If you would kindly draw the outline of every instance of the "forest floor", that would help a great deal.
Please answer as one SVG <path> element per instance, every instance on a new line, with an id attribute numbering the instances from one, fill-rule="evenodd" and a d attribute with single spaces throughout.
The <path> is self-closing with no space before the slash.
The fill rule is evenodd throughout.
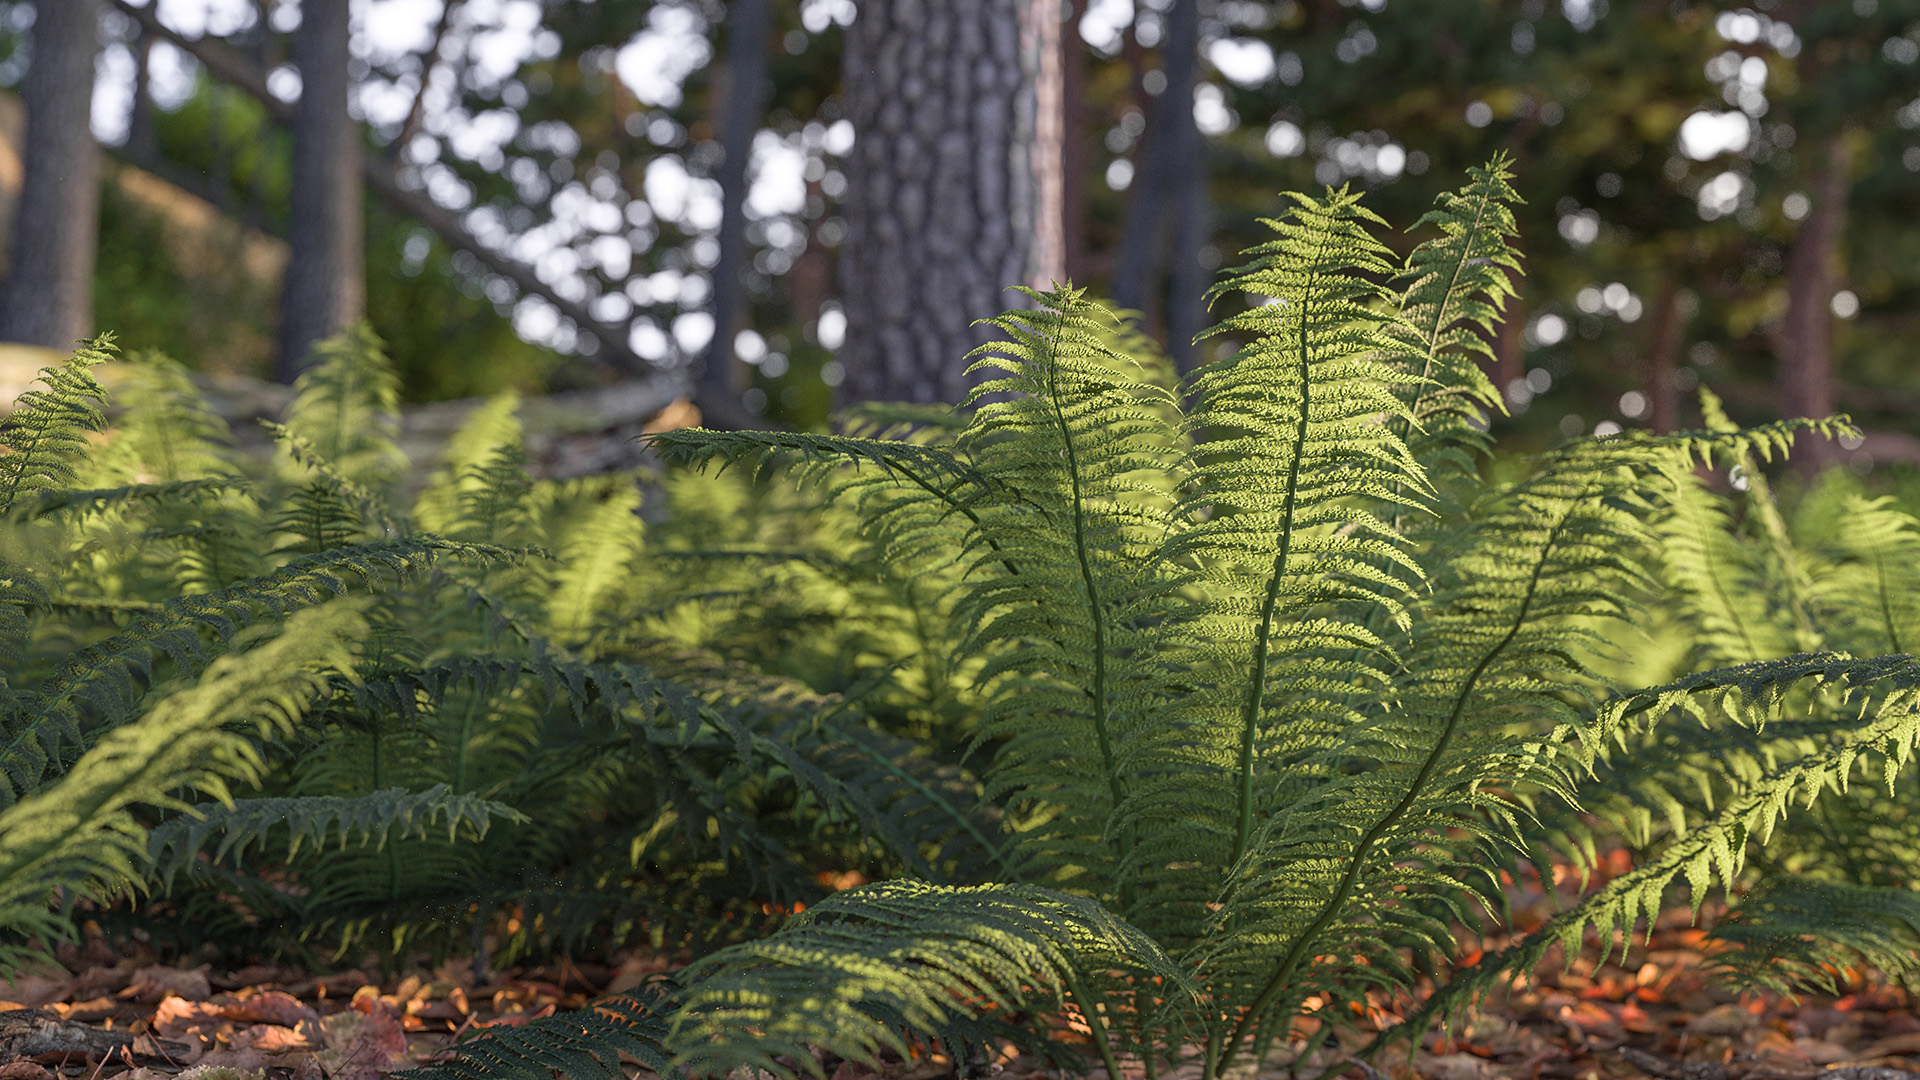
<path id="1" fill-rule="evenodd" d="M 62 963 L 0 983 L 0 1080 L 364 1080 L 437 1059 L 455 1044 L 539 1017 L 587 1007 L 594 996 L 629 989 L 670 964 L 644 951 L 619 955 L 616 966 L 572 964 L 498 972 L 479 982 L 464 959 L 396 978 L 350 969 L 321 977 L 279 967 L 165 966 L 141 945 L 118 950 L 97 938 L 62 951 Z M 1683 907 L 1663 914 L 1651 935 L 1603 959 L 1596 941 L 1570 963 L 1555 954 L 1526 980 L 1484 1004 L 1452 1036 L 1429 1032 L 1416 1052 L 1394 1051 L 1346 1073 L 1356 1080 L 1827 1080 L 1920 1080 L 1920 1016 L 1906 991 L 1854 973 L 1843 973 L 1852 992 L 1836 997 L 1742 996 L 1708 985 L 1703 931 Z M 1324 1048 L 1296 1067 L 1285 1048 L 1236 1080 L 1310 1080 L 1382 1028 L 1401 1022 L 1390 1001 L 1343 1027 L 1339 1050 Z M 878 1072 L 858 1063 L 824 1060 L 831 1080 L 927 1080 L 954 1075 L 953 1063 L 937 1058 L 886 1063 Z M 1007 1080 L 1052 1080 L 1058 1073 L 1007 1046 L 983 1072 Z M 1554 906 L 1537 888 L 1517 890 L 1514 922 L 1523 928 L 1544 921 Z M 1160 1075 L 1167 1080 L 1198 1080 L 1198 1064 L 1191 1060 Z M 1098 1068 L 1084 1080 L 1108 1080 Z"/>

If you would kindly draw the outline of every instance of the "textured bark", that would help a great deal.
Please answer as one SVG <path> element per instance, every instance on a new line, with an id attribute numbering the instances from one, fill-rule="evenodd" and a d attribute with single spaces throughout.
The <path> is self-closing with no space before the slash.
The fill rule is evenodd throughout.
<path id="1" fill-rule="evenodd" d="M 1027 11 L 1036 0 L 868 0 L 846 35 L 844 80 L 848 111 L 857 140 L 847 164 L 848 187 L 841 206 L 849 229 L 840 257 L 841 295 L 849 325 L 840 358 L 848 374 L 841 393 L 849 400 L 955 401 L 966 392 L 965 353 L 990 338 L 987 329 L 970 325 L 1015 303 L 1004 287 L 1062 273 L 1036 264 L 1038 215 L 1033 152 L 1036 72 L 1023 70 L 1023 58 L 1039 55 L 1027 38 L 1039 27 Z"/>
<path id="2" fill-rule="evenodd" d="M 1780 409 L 1784 417 L 1824 417 L 1833 413 L 1833 339 L 1830 304 L 1836 290 L 1847 201 L 1851 186 L 1852 154 L 1849 138 L 1843 133 L 1830 138 L 1816 166 L 1811 195 L 1812 207 L 1792 242 L 1787 257 L 1788 309 L 1774 339 L 1779 358 L 1778 383 Z M 1826 440 L 1802 436 L 1795 446 L 1795 460 L 1806 471 L 1816 471 L 1828 463 L 1834 450 Z"/>
<path id="3" fill-rule="evenodd" d="M 1110 291 L 1117 306 L 1142 311 L 1151 320 L 1163 295 L 1168 351 L 1182 370 L 1190 369 L 1195 358 L 1192 336 L 1202 324 L 1201 298 L 1207 274 L 1198 261 L 1207 233 L 1205 144 L 1194 122 L 1193 99 L 1198 67 L 1198 0 L 1173 0 L 1160 49 L 1166 86 L 1149 107 L 1143 149 L 1124 214 Z M 1162 271 L 1168 274 L 1164 293 L 1160 284 Z"/>
<path id="4" fill-rule="evenodd" d="M 278 377 L 288 382 L 297 374 L 314 344 L 363 317 L 365 304 L 362 147 L 357 127 L 347 110 L 349 87 L 348 0 L 306 0 L 293 45 L 293 61 L 301 76 L 302 91 L 293 116 L 294 141 L 289 226 L 289 263 L 282 290 L 278 361 Z"/>
<path id="5" fill-rule="evenodd" d="M 4 290 L 0 290 L 0 339 L 61 348 L 92 333 L 92 285 L 99 214 L 99 153 L 90 131 L 90 110 L 98 36 L 98 7 L 94 0 L 39 0 L 31 36 L 32 54 L 23 89 L 26 120 L 24 173 Z"/>
<path id="6" fill-rule="evenodd" d="M 771 0 L 732 0 L 728 7 L 724 86 L 719 127 L 724 155 L 719 170 L 723 216 L 719 236 L 720 256 L 715 268 L 711 312 L 715 320 L 715 334 L 701 361 L 697 384 L 703 396 L 728 396 L 737 392 L 733 346 L 734 332 L 741 313 L 745 256 L 745 200 L 752 143 L 764 117 L 772 25 Z"/>

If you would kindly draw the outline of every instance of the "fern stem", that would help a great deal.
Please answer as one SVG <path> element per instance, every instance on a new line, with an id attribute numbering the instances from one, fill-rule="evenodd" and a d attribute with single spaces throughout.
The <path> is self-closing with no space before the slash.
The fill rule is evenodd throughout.
<path id="1" fill-rule="evenodd" d="M 1221 1052 L 1217 1068 L 1224 1070 L 1240 1045 L 1286 986 L 1287 982 L 1313 942 L 1343 909 L 1374 846 L 1413 807 L 1447 751 L 1479 679 L 1524 628 L 1544 570 L 1567 518 L 1565 509 L 1547 536 L 1531 574 L 1516 619 L 1501 639 L 1482 656 L 1457 693 L 1439 737 L 1402 799 L 1364 834 L 1356 846 L 1337 888 L 1311 924 L 1296 938 L 1251 1006 L 1243 1013 Z"/>
<path id="2" fill-rule="evenodd" d="M 1123 1076 L 1105 1030 L 1104 1024 L 1073 968 L 1068 964 L 1062 972 L 1070 994 L 1086 1022 L 1091 1038 L 1108 1072 L 1109 1080 L 1124 1080 Z"/>
<path id="3" fill-rule="evenodd" d="M 1253 757 L 1259 721 L 1263 713 L 1271 646 L 1272 624 L 1291 546 L 1298 493 L 1298 485 L 1308 428 L 1311 397 L 1307 296 L 1303 296 L 1299 318 L 1299 381 L 1301 398 L 1292 444 L 1292 456 L 1281 513 L 1278 550 L 1271 569 L 1259 617 L 1246 704 L 1243 708 L 1241 738 L 1238 756 L 1239 798 L 1235 848 L 1229 866 L 1236 866 L 1245 853 L 1250 840 L 1254 810 L 1254 780 Z"/>

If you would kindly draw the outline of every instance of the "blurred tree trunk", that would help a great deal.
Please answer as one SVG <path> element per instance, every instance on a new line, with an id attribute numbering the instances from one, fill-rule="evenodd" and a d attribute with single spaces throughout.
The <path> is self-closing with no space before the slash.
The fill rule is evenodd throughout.
<path id="1" fill-rule="evenodd" d="M 763 120 L 769 86 L 768 72 L 773 24 L 771 0 L 729 0 L 726 25 L 727 38 L 719 128 L 724 155 L 719 172 L 723 213 L 719 236 L 720 254 L 714 271 L 712 303 L 715 331 L 698 371 L 698 402 L 709 413 L 735 404 L 737 392 L 733 342 L 741 313 L 746 251 L 745 232 L 745 201 L 753 139 Z"/>
<path id="2" fill-rule="evenodd" d="M 362 146 L 359 132 L 348 112 L 349 78 L 348 0 L 306 0 L 293 42 L 292 59 L 301 77 L 302 91 L 294 110 L 294 141 L 288 234 L 289 260 L 283 284 L 277 373 L 284 383 L 298 374 L 313 344 L 363 317 L 365 306 Z"/>
<path id="3" fill-rule="evenodd" d="M 1201 328 L 1205 313 L 1201 303 L 1209 270 L 1198 261 L 1207 236 L 1205 145 L 1192 114 L 1198 62 L 1198 0 L 1173 0 L 1160 48 L 1165 86 L 1148 109 L 1143 149 L 1124 213 L 1110 290 L 1117 306 L 1140 311 L 1152 322 L 1156 311 L 1163 312 L 1168 351 L 1182 371 L 1190 369 L 1196 360 L 1192 337 Z"/>
<path id="4" fill-rule="evenodd" d="M 0 290 L 0 339 L 63 348 L 92 333 L 92 287 L 99 214 L 99 152 L 90 131 L 90 112 L 98 38 L 98 8 L 95 0 L 38 0 L 31 36 L 32 55 L 23 88 L 26 119 L 23 178 L 4 290 Z"/>
<path id="5" fill-rule="evenodd" d="M 1679 429 L 1680 403 L 1676 375 L 1679 357 L 1685 339 L 1687 302 L 1676 278 L 1669 275 L 1662 283 L 1659 295 L 1654 304 L 1649 330 L 1645 390 L 1649 405 L 1649 427 L 1656 433 L 1670 433 Z"/>
<path id="6" fill-rule="evenodd" d="M 846 369 L 845 400 L 957 401 L 967 390 L 964 355 L 991 335 L 973 322 L 1018 303 L 1004 287 L 1061 277 L 1059 119 L 1043 113 L 1060 107 L 1058 48 L 1049 62 L 1042 44 L 1059 31 L 1059 0 L 868 0 L 846 35 L 843 82 L 857 141 L 845 166 L 849 183 L 841 205 L 849 227 L 838 265 L 848 332 L 838 357 Z"/>
<path id="7" fill-rule="evenodd" d="M 1061 163 L 1063 186 L 1061 202 L 1062 222 L 1062 262 L 1066 278 L 1084 287 L 1092 276 L 1087 239 L 1089 211 L 1088 207 L 1090 106 L 1087 93 L 1087 46 L 1080 36 L 1079 25 L 1086 12 L 1088 0 L 1068 0 L 1067 17 L 1058 33 L 1061 62 L 1062 112 Z"/>
<path id="8" fill-rule="evenodd" d="M 1811 211 L 1801 223 L 1787 254 L 1788 308 L 1773 341 L 1779 357 L 1778 384 L 1780 410 L 1784 417 L 1826 417 L 1834 411 L 1832 301 L 1835 294 L 1852 168 L 1852 147 L 1846 132 L 1835 135 L 1819 150 L 1811 185 Z M 1816 472 L 1830 462 L 1833 450 L 1827 440 L 1803 436 L 1796 441 L 1795 460 L 1803 471 Z"/>

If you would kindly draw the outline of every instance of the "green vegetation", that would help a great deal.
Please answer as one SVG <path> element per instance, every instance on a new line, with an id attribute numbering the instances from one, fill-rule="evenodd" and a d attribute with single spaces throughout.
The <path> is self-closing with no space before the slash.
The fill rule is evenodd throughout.
<path id="1" fill-rule="evenodd" d="M 1570 440 L 1536 455 L 1493 458 L 1485 429 L 1501 398 L 1480 364 L 1518 267 L 1507 162 L 1498 158 L 1419 221 L 1411 256 L 1395 261 L 1356 194 L 1296 195 L 1217 293 L 1224 354 L 1176 384 L 1142 338 L 1071 287 L 1030 294 L 972 359 L 985 380 L 957 411 L 868 407 L 839 434 L 679 431 L 650 437 L 667 476 L 531 481 L 508 399 L 476 415 L 409 511 L 397 509 L 402 466 L 387 429 L 396 383 L 366 330 L 335 340 L 299 385 L 270 475 L 250 475 L 173 365 L 149 358 L 108 436 L 92 349 L 47 375 L 0 432 L 5 580 L 0 909 L 29 935 L 62 936 L 82 903 L 178 936 L 196 927 L 263 949 L 585 951 L 645 940 L 692 963 L 600 1009 L 477 1040 L 439 1070 L 466 1076 L 616 1076 L 619 1052 L 698 1075 L 814 1067 L 813 1047 L 856 1058 L 931 1036 L 957 1048 L 993 1036 L 1070 1057 L 1049 1033 L 1076 1024 L 1112 1075 L 1131 1057 L 1155 1077 L 1196 1045 L 1207 1080 L 1374 993 L 1437 984 L 1403 1035 L 1455 1014 L 1560 943 L 1623 939 L 1683 891 L 1696 907 L 1724 892 L 1717 961 L 1729 977 L 1769 986 L 1821 984 L 1840 958 L 1908 975 L 1920 940 L 1912 786 L 1896 780 L 1920 739 L 1916 523 L 1845 482 L 1830 481 L 1781 512 L 1760 472 L 1804 431 L 1845 434 L 1838 420 L 1734 428 L 1707 397 L 1705 429 Z M 1632 869 L 1573 899 L 1546 926 L 1471 964 L 1462 941 L 1502 914 L 1502 876 L 1591 867 L 1614 841 L 1636 852 Z M 1667 615 L 1668 669 L 1619 645 L 1653 599 Z M 829 894 L 818 875 L 845 869 L 877 882 Z"/>

